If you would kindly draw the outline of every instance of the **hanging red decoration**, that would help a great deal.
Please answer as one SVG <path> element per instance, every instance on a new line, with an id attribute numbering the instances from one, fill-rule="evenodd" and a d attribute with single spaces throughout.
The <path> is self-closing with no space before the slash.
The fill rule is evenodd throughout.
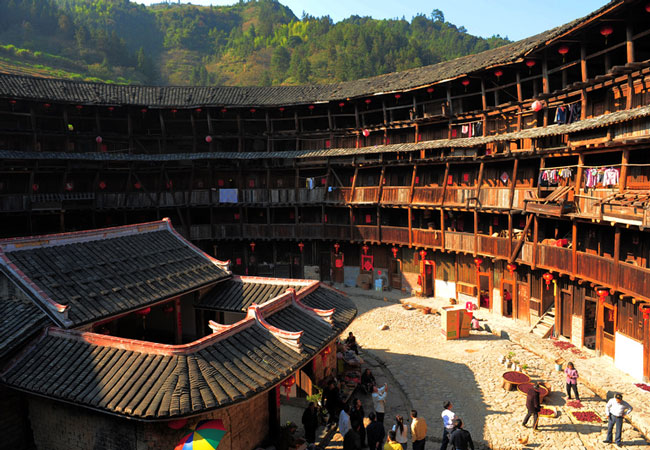
<path id="1" fill-rule="evenodd" d="M 645 7 L 646 12 L 650 13 L 650 3 L 648 3 Z"/>
<path id="2" fill-rule="evenodd" d="M 503 75 L 503 71 L 500 69 L 498 69 L 494 71 L 494 75 L 498 78 L 499 78 Z"/>
<path id="3" fill-rule="evenodd" d="M 507 264 L 506 269 L 510 272 L 511 276 L 516 270 L 517 268 L 517 265 L 512 263 L 508 263 L 510 264 Z"/>
<path id="4" fill-rule="evenodd" d="M 287 401 L 289 400 L 292 386 L 294 385 L 296 381 L 294 376 L 292 376 L 285 380 L 281 383 L 285 390 Z"/>
<path id="5" fill-rule="evenodd" d="M 639 310 L 643 315 L 643 317 L 644 321 L 648 321 L 646 320 L 650 319 L 650 304 L 640 304 L 639 306 Z"/>
<path id="6" fill-rule="evenodd" d="M 369 104 L 373 101 L 370 99 L 366 99 L 365 102 L 367 104 Z"/>
<path id="7" fill-rule="evenodd" d="M 365 256 L 366 254 L 367 256 L 367 253 L 369 249 L 370 248 L 366 245 L 364 245 L 363 247 L 362 245 L 362 250 Z"/>
<path id="8" fill-rule="evenodd" d="M 285 108 L 284 107 L 280 107 L 279 110 L 280 112 L 284 112 L 285 110 Z"/>
<path id="9" fill-rule="evenodd" d="M 476 256 L 478 257 L 474 258 L 474 263 L 475 263 L 477 267 L 481 266 L 483 260 L 480 256 Z"/>
<path id="10" fill-rule="evenodd" d="M 610 25 L 603 25 L 600 29 L 600 33 L 601 35 L 606 37 L 612 34 L 613 32 L 614 31 L 612 26 Z"/>
<path id="11" fill-rule="evenodd" d="M 394 245 L 391 249 L 392 255 L 393 253 L 393 258 L 397 258 L 397 256 L 399 249 L 396 247 Z"/>
<path id="12" fill-rule="evenodd" d="M 256 111 L 256 109 L 255 108 L 251 108 L 250 111 L 251 113 L 255 113 Z"/>
<path id="13" fill-rule="evenodd" d="M 433 87 L 429 87 L 428 89 L 427 87 L 427 93 L 432 93 L 434 92 L 434 88 Z"/>
<path id="14" fill-rule="evenodd" d="M 142 184 L 140 182 L 136 182 L 135 184 L 134 182 L 134 188 L 136 189 L 140 189 L 142 188 Z"/>
<path id="15" fill-rule="evenodd" d="M 566 45 L 562 45 L 558 48 L 558 52 L 559 54 L 564 56 L 564 55 L 568 54 L 569 50 L 569 47 Z"/>
<path id="16" fill-rule="evenodd" d="M 134 313 L 143 317 L 147 316 L 151 311 L 151 307 L 148 307 L 137 311 Z"/>
<path id="17" fill-rule="evenodd" d="M 370 135 L 370 131 L 366 129 L 365 128 L 362 132 L 362 133 L 364 137 L 368 137 Z"/>
<path id="18" fill-rule="evenodd" d="M 143 108 L 140 110 L 142 114 L 147 113 L 147 108 Z"/>
<path id="19" fill-rule="evenodd" d="M 395 99 L 399 100 L 401 98 L 401 94 L 397 93 L 394 95 Z"/>
<path id="20" fill-rule="evenodd" d="M 530 69 L 536 65 L 536 61 L 531 59 L 529 59 L 525 61 L 526 66 Z"/>
<path id="21" fill-rule="evenodd" d="M 95 139 L 96 143 L 101 144 L 103 142 L 103 138 L 101 136 L 97 136 Z"/>
<path id="22" fill-rule="evenodd" d="M 554 278 L 552 273 L 548 272 L 544 274 L 542 276 L 545 281 L 546 285 L 546 289 L 548 290 L 550 286 L 550 284 L 553 279 Z"/>
<path id="23" fill-rule="evenodd" d="M 197 113 L 201 113 L 202 112 L 202 108 L 197 108 L 195 110 Z"/>
<path id="24" fill-rule="evenodd" d="M 427 255 L 427 251 L 426 249 L 422 249 L 419 253 L 421 260 L 425 260 Z"/>
<path id="25" fill-rule="evenodd" d="M 205 141 L 208 143 L 211 143 L 213 139 L 212 136 L 208 135 L 205 137 Z"/>
<path id="26" fill-rule="evenodd" d="M 334 245 L 335 253 L 337 254 L 339 253 L 340 245 L 339 243 L 335 243 Z"/>
<path id="27" fill-rule="evenodd" d="M 14 105 L 18 102 L 15 100 L 9 100 L 9 103 L 12 105 Z"/>
<path id="28" fill-rule="evenodd" d="M 74 183 L 72 182 L 66 182 L 64 188 L 64 190 L 69 191 L 67 192 L 73 191 L 74 187 Z"/>
<path id="29" fill-rule="evenodd" d="M 255 242 L 251 242 L 249 245 L 251 249 L 251 252 L 254 253 L 256 245 L 256 243 Z"/>
<path id="30" fill-rule="evenodd" d="M 309 105 L 308 108 L 310 110 L 314 110 L 315 108 L 315 106 L 313 105 Z"/>
<path id="31" fill-rule="evenodd" d="M 304 249 L 305 244 L 303 242 L 299 242 L 298 245 L 300 252 L 302 253 Z"/>
<path id="32" fill-rule="evenodd" d="M 74 107 L 78 110 L 84 109 L 83 108 L 83 106 L 81 105 L 77 105 Z"/>
<path id="33" fill-rule="evenodd" d="M 37 183 L 33 183 L 35 184 L 32 184 L 32 190 L 33 192 L 37 192 L 39 189 L 39 185 Z"/>
<path id="34" fill-rule="evenodd" d="M 105 181 L 101 181 L 98 183 L 98 187 L 102 190 L 106 189 L 107 185 Z"/>
<path id="35" fill-rule="evenodd" d="M 109 106 L 108 109 L 110 112 L 114 111 L 115 108 L 113 106 Z"/>
<path id="36" fill-rule="evenodd" d="M 604 302 L 605 297 L 606 297 L 611 294 L 608 288 L 600 286 L 596 288 L 596 292 L 601 302 Z"/>
<path id="37" fill-rule="evenodd" d="M 338 106 L 341 108 L 343 108 L 345 105 L 345 103 L 343 102 L 339 102 Z"/>
<path id="38" fill-rule="evenodd" d="M 171 113 L 175 114 L 179 111 L 177 109 L 173 109 L 172 108 Z"/>
<path id="39" fill-rule="evenodd" d="M 541 101 L 537 100 L 535 100 L 531 105 L 531 110 L 537 112 L 543 109 L 543 104 Z"/>
<path id="40" fill-rule="evenodd" d="M 227 108 L 221 108 L 221 113 L 225 113 L 227 112 Z"/>
<path id="41" fill-rule="evenodd" d="M 164 313 L 169 314 L 173 312 L 174 310 L 174 305 L 170 304 L 168 305 L 166 305 L 163 310 Z"/>
<path id="42" fill-rule="evenodd" d="M 470 82 L 471 81 L 467 78 L 466 78 L 461 81 L 462 85 L 466 87 L 469 86 Z"/>
<path id="43" fill-rule="evenodd" d="M 44 106 L 46 108 L 50 108 L 51 106 L 51 104 L 47 103 L 45 103 Z"/>

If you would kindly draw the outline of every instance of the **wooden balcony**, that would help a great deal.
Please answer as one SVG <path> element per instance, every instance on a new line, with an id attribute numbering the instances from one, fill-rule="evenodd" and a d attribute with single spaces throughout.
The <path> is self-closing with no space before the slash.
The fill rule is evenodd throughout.
<path id="1" fill-rule="evenodd" d="M 327 224 L 325 227 L 325 238 L 329 239 L 338 240 L 350 240 L 351 236 L 351 227 L 348 225 L 333 225 Z"/>
<path id="2" fill-rule="evenodd" d="M 270 224 L 271 234 L 274 239 L 291 239 L 295 238 L 296 227 L 295 224 Z"/>
<path id="3" fill-rule="evenodd" d="M 240 202 L 247 204 L 261 204 L 269 202 L 270 193 L 270 189 L 243 189 L 239 191 L 240 193 Z"/>
<path id="4" fill-rule="evenodd" d="M 473 253 L 474 251 L 474 233 L 469 233 L 446 231 L 444 235 L 444 246 L 445 250 L 451 250 L 460 252 Z"/>
<path id="5" fill-rule="evenodd" d="M 352 193 L 352 188 L 348 187 L 342 187 L 340 188 L 334 189 L 330 192 L 328 191 L 325 197 L 325 201 L 329 203 L 339 203 L 344 204 L 350 202 Z"/>
<path id="6" fill-rule="evenodd" d="M 442 247 L 442 236 L 440 230 L 426 229 L 412 229 L 412 238 L 414 246 L 436 248 Z"/>
<path id="7" fill-rule="evenodd" d="M 355 187 L 352 198 L 351 203 L 355 203 L 376 204 L 379 202 L 379 187 Z"/>
<path id="8" fill-rule="evenodd" d="M 213 226 L 213 234 L 215 239 L 237 239 L 242 237 L 241 226 L 240 224 L 221 224 Z"/>
<path id="9" fill-rule="evenodd" d="M 414 190 L 413 200 L 412 204 L 431 205 L 438 205 L 442 204 L 443 195 L 444 187 L 415 187 Z"/>
<path id="10" fill-rule="evenodd" d="M 381 241 L 384 243 L 407 245 L 409 244 L 409 228 L 397 227 L 381 226 Z"/>
<path id="11" fill-rule="evenodd" d="M 379 242 L 379 235 L 377 226 L 372 225 L 370 226 L 352 226 L 352 241 L 358 241 Z"/>
<path id="12" fill-rule="evenodd" d="M 382 192 L 381 203 L 391 205 L 404 205 L 409 204 L 410 198 L 410 187 L 405 187 L 383 186 Z"/>
<path id="13" fill-rule="evenodd" d="M 476 204 L 475 201 L 477 194 L 477 190 L 474 188 L 468 188 L 453 186 L 448 186 L 445 196 L 445 205 L 452 205 L 456 206 L 465 207 L 473 206 Z"/>
<path id="14" fill-rule="evenodd" d="M 193 190 L 190 194 L 190 204 L 199 206 L 204 205 L 206 206 L 212 204 L 211 191 L 209 190 Z M 215 198 L 218 199 L 218 195 L 216 195 Z"/>
<path id="15" fill-rule="evenodd" d="M 213 233 L 212 227 L 209 225 L 192 225 L 190 228 L 190 234 L 189 238 L 194 241 L 199 240 L 209 240 L 214 238 Z"/>
<path id="16" fill-rule="evenodd" d="M 510 206 L 510 188 L 488 188 L 482 187 L 479 193 L 479 203 L 481 208 L 491 208 L 508 209 Z"/>
<path id="17" fill-rule="evenodd" d="M 478 238 L 478 253 L 507 259 L 510 255 L 508 251 L 508 240 L 507 238 L 479 235 Z"/>
<path id="18" fill-rule="evenodd" d="M 315 203 L 319 204 L 325 201 L 325 194 L 327 193 L 327 189 L 323 187 L 316 187 L 312 189 L 308 189 L 302 188 L 297 190 L 298 195 L 297 202 L 302 204 L 309 203 Z"/>
<path id="19" fill-rule="evenodd" d="M 577 252 L 577 267 L 576 272 L 581 278 L 585 278 L 597 282 L 607 282 L 612 283 L 615 277 L 614 268 L 614 263 L 613 259 L 581 252 Z"/>
<path id="20" fill-rule="evenodd" d="M 272 237 L 270 226 L 265 224 L 243 224 L 243 239 L 264 239 Z"/>
<path id="21" fill-rule="evenodd" d="M 296 201 L 296 189 L 269 189 L 269 199 L 270 203 L 279 204 L 291 204 L 293 205 Z"/>
<path id="22" fill-rule="evenodd" d="M 28 210 L 29 199 L 29 195 L 19 194 L 9 194 L 0 196 L 0 211 L 6 212 L 17 211 L 19 212 Z"/>
<path id="23" fill-rule="evenodd" d="M 314 223 L 312 224 L 298 224 L 296 230 L 296 237 L 302 239 L 323 239 L 323 224 L 319 223 Z"/>
<path id="24" fill-rule="evenodd" d="M 555 270 L 565 273 L 571 273 L 573 269 L 572 260 L 572 251 L 569 249 L 561 247 L 544 245 L 538 245 L 538 266 L 548 269 Z"/>
<path id="25" fill-rule="evenodd" d="M 650 269 L 635 266 L 628 263 L 620 262 L 618 270 L 618 282 L 619 288 L 633 294 L 647 298 L 650 298 Z"/>

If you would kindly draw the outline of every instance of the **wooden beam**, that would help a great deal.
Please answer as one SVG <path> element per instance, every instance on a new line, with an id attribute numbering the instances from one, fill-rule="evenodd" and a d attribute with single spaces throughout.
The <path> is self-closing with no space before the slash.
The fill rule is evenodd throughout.
<path id="1" fill-rule="evenodd" d="M 572 260 L 572 268 L 571 272 L 575 277 L 577 266 L 577 229 L 577 223 L 574 218 L 572 221 L 572 256 L 571 254 Z"/>
<path id="2" fill-rule="evenodd" d="M 478 244 L 478 212 L 475 208 L 473 212 L 474 226 L 474 247 L 473 256 L 476 258 L 479 245 Z M 478 272 L 478 267 L 477 270 Z"/>
<path id="3" fill-rule="evenodd" d="M 627 187 L 628 169 L 629 158 L 630 150 L 625 148 L 622 153 L 621 169 L 620 173 L 619 186 L 620 193 L 621 192 L 625 191 Z"/>
<path id="4" fill-rule="evenodd" d="M 512 250 L 513 230 L 512 215 L 511 210 L 508 215 L 508 254 L 512 254 Z"/>
<path id="5" fill-rule="evenodd" d="M 516 257 L 523 245 L 524 244 L 526 235 L 530 227 L 534 214 L 529 214 L 524 228 L 520 239 L 518 240 L 516 245 L 509 258 L 509 263 L 513 263 L 516 259 Z"/>
<path id="6" fill-rule="evenodd" d="M 408 212 L 408 226 L 409 244 L 409 248 L 413 247 L 412 246 L 412 209 L 410 203 L 407 210 Z"/>
<path id="7" fill-rule="evenodd" d="M 627 63 L 634 63 L 635 59 L 634 43 L 633 32 L 631 24 L 628 24 L 626 28 L 626 49 Z"/>
<path id="8" fill-rule="evenodd" d="M 519 71 L 517 71 L 516 74 L 516 81 L 517 99 L 518 103 L 523 101 L 523 97 L 521 81 L 521 75 Z"/>
<path id="9" fill-rule="evenodd" d="M 620 256 L 620 244 L 621 236 L 620 227 L 616 226 L 614 232 L 615 230 L 614 243 L 614 253 L 613 257 L 614 261 L 613 280 L 613 284 L 615 288 L 618 288 L 620 280 L 618 276 L 619 272 Z"/>
<path id="10" fill-rule="evenodd" d="M 511 185 L 510 190 L 509 209 L 512 210 L 514 199 L 514 194 L 515 190 L 518 171 L 519 159 L 515 157 L 514 161 L 512 177 L 512 181 Z"/>
<path id="11" fill-rule="evenodd" d="M 483 78 L 481 78 L 480 83 L 481 89 L 482 109 L 485 110 L 487 109 L 487 100 L 486 95 L 485 84 Z"/>
<path id="12" fill-rule="evenodd" d="M 531 265 L 532 269 L 535 270 L 537 266 L 538 254 L 538 247 L 539 225 L 539 220 L 537 215 L 535 213 L 534 217 L 533 246 L 532 264 Z"/>
<path id="13" fill-rule="evenodd" d="M 550 93 L 550 89 L 548 71 L 547 57 L 546 53 L 545 53 L 542 60 L 542 81 L 543 93 Z"/>

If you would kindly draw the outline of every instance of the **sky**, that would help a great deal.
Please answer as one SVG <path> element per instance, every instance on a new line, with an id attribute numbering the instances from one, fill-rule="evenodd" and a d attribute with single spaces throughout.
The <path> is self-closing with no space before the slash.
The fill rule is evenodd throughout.
<path id="1" fill-rule="evenodd" d="M 464 26 L 470 34 L 487 37 L 498 34 L 515 41 L 536 34 L 581 17 L 606 4 L 609 0 L 448 0 L 436 0 L 432 1 L 420 0 L 344 0 L 279 0 L 287 6 L 300 18 L 304 12 L 316 17 L 328 15 L 335 21 L 339 21 L 352 15 L 369 16 L 376 18 L 399 18 L 403 16 L 408 20 L 419 13 L 429 16 L 435 8 L 444 12 L 445 20 L 459 26 Z M 182 3 L 190 3 L 204 5 L 226 5 L 236 3 L 232 0 L 181 0 Z M 148 4 L 166 2 L 175 3 L 179 0 L 131 0 L 140 3 Z"/>

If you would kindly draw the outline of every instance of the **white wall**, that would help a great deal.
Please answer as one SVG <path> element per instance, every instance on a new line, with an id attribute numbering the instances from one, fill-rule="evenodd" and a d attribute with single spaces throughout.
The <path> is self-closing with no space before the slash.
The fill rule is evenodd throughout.
<path id="1" fill-rule="evenodd" d="M 435 279 L 434 289 L 434 293 L 436 297 L 445 298 L 456 298 L 456 283 L 452 281 L 446 281 L 438 279 Z"/>
<path id="2" fill-rule="evenodd" d="M 615 336 L 615 366 L 622 371 L 627 373 L 640 381 L 643 381 L 643 344 L 624 335 L 617 332 Z"/>
<path id="3" fill-rule="evenodd" d="M 498 315 L 502 315 L 503 311 L 502 304 L 501 290 L 497 288 L 493 288 L 492 295 L 492 311 L 493 313 Z"/>

